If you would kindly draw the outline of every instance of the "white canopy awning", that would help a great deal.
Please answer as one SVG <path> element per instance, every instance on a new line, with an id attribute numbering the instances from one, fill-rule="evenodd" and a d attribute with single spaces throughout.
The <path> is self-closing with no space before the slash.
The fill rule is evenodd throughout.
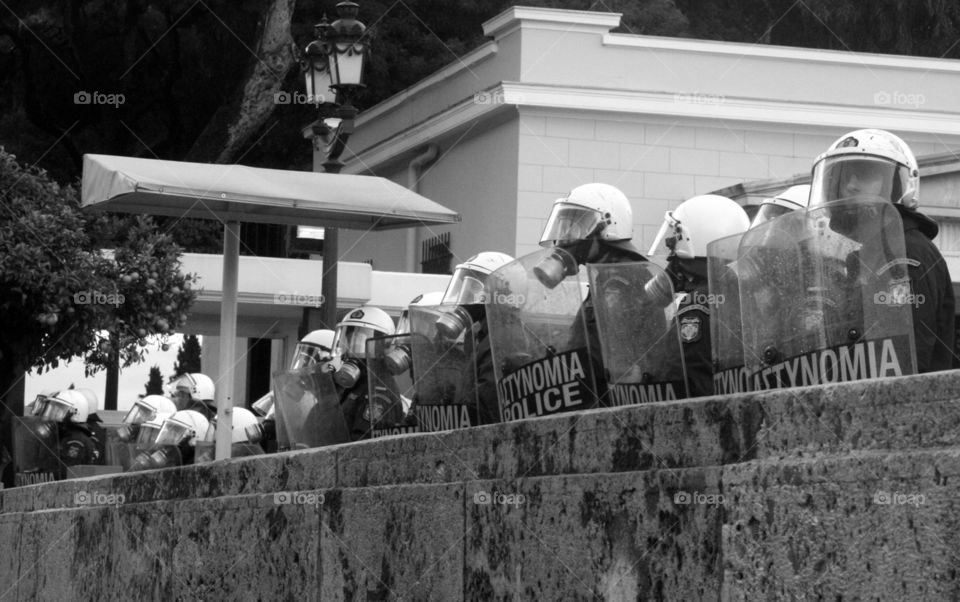
<path id="1" fill-rule="evenodd" d="M 231 165 L 197 163 L 87 154 L 84 158 L 82 184 L 82 206 L 97 210 L 218 220 L 276 224 L 325 226 L 369 230 L 460 222 L 458 214 L 398 184 L 381 177 L 291 171 Z"/>
<path id="2" fill-rule="evenodd" d="M 246 222 L 376 230 L 459 222 L 458 214 L 389 180 L 380 177 L 277 170 L 234 165 L 206 164 L 90 154 L 84 156 L 81 204 L 86 209 L 130 213 L 219 220 L 224 224 L 220 365 L 222 372 L 216 380 L 217 423 L 216 438 L 216 459 L 230 457 L 233 398 L 233 367 L 237 320 L 237 285 L 239 266 L 239 223 Z M 324 271 L 335 279 L 337 259 L 324 257 Z"/>

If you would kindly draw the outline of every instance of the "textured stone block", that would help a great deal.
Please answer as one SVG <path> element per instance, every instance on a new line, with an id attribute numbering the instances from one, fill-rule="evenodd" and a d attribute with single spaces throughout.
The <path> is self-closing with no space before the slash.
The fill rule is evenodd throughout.
<path id="1" fill-rule="evenodd" d="M 722 574 L 720 570 L 720 533 L 722 509 L 714 500 L 719 492 L 719 469 L 663 471 L 471 483 L 467 489 L 466 526 L 466 600 L 718 600 Z M 710 498 L 714 503 L 684 503 L 683 494 Z"/>
<path id="2" fill-rule="evenodd" d="M 766 460 L 724 468 L 723 489 L 729 500 L 723 532 L 724 600 L 792 599 L 931 600 L 955 600 L 960 593 L 957 570 L 960 541 L 960 452 L 955 449 L 912 453 L 861 452 L 843 456 L 826 456 L 778 461 Z"/>
<path id="3" fill-rule="evenodd" d="M 174 571 L 171 582 L 174 597 L 184 599 L 205 599 L 291 600 L 302 601 L 317 599 L 318 508 L 324 496 L 320 491 L 287 491 L 268 494 L 180 502 L 176 507 L 172 526 L 177 538 L 171 547 Z"/>
<path id="4" fill-rule="evenodd" d="M 462 485 L 436 485 L 432 486 L 398 486 L 326 491 L 321 513 L 319 583 L 319 600 L 460 600 L 463 592 L 464 505 Z"/>

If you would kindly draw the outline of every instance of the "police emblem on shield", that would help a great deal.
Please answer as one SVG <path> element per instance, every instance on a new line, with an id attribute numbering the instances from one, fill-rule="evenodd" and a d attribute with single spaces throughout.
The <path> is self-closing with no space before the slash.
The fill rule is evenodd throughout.
<path id="1" fill-rule="evenodd" d="M 692 343 L 700 340 L 701 334 L 701 318 L 693 315 L 688 317 L 682 317 L 680 321 L 680 332 L 681 338 L 684 343 Z"/>

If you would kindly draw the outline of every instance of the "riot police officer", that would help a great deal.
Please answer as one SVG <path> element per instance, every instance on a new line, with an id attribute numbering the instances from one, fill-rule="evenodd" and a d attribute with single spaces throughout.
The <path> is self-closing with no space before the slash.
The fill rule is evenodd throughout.
<path id="1" fill-rule="evenodd" d="M 879 199 L 893 204 L 902 219 L 911 293 L 917 302 L 912 304 L 917 365 L 919 373 L 950 369 L 953 361 L 955 302 L 950 274 L 941 253 L 932 242 L 940 230 L 937 222 L 919 211 L 919 171 L 917 162 L 909 146 L 896 135 L 883 130 L 866 129 L 849 132 L 837 139 L 814 163 L 810 204 L 811 208 L 844 199 Z M 831 228 L 836 229 L 838 220 L 831 219 Z"/>
<path id="2" fill-rule="evenodd" d="M 363 306 L 349 312 L 336 328 L 333 346 L 334 362 L 338 365 L 333 377 L 339 393 L 341 408 L 353 441 L 369 436 L 371 423 L 369 415 L 368 398 L 368 386 L 365 361 L 366 357 L 366 342 L 370 337 L 392 335 L 395 330 L 395 322 L 383 309 L 371 306 Z"/>
<path id="3" fill-rule="evenodd" d="M 89 405 L 87 400 L 79 391 L 67 389 L 47 399 L 41 418 L 58 424 L 60 446 L 59 453 L 61 465 L 65 467 L 79 465 L 102 464 L 101 445 L 95 434 L 87 424 Z"/>
<path id="4" fill-rule="evenodd" d="M 441 334 L 449 339 L 456 339 L 468 324 L 472 323 L 476 374 L 476 386 L 478 405 L 478 424 L 489 424 L 500 422 L 495 378 L 484 303 L 487 279 L 491 273 L 514 260 L 511 256 L 504 253 L 488 251 L 473 256 L 457 266 L 442 299 L 442 304 L 456 304 L 457 309 L 438 318 L 437 327 Z M 475 384 L 468 383 L 464 390 L 470 390 Z"/>
<path id="5" fill-rule="evenodd" d="M 626 196 L 616 187 L 601 183 L 588 183 L 572 189 L 568 195 L 555 201 L 539 244 L 544 247 L 552 247 L 561 251 L 544 260 L 534 270 L 539 280 L 550 289 L 566 277 L 577 273 L 579 266 L 591 263 L 616 263 L 647 260 L 632 243 L 633 231 L 632 209 Z M 588 295 L 580 310 L 586 323 L 586 333 L 578 326 L 583 322 L 578 319 L 571 335 L 571 347 L 587 346 L 594 364 L 598 399 L 607 392 L 607 383 L 600 363 L 601 349 L 592 298 Z"/>
<path id="6" fill-rule="evenodd" d="M 650 249 L 650 255 L 667 252 L 667 272 L 673 281 L 675 290 L 680 293 L 676 317 L 679 328 L 691 397 L 713 395 L 713 364 L 711 352 L 710 313 L 711 300 L 709 296 L 707 261 L 707 245 L 712 241 L 746 231 L 750 224 L 747 214 L 737 203 L 728 198 L 717 195 L 699 195 L 686 200 L 675 209 L 666 213 L 664 222 Z"/>

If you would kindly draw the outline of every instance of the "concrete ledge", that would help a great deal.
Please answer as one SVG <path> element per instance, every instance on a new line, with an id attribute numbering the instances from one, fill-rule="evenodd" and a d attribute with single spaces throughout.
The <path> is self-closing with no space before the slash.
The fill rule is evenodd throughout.
<path id="1" fill-rule="evenodd" d="M 812 597 L 954 599 L 960 594 L 960 578 L 954 570 L 960 538 L 960 491 L 960 371 L 932 375 L 590 411 L 456 432 L 425 434 L 142 473 L 87 478 L 0 491 L 0 597 L 19 599 L 147 598 L 356 599 L 629 599 L 744 600 Z"/>

